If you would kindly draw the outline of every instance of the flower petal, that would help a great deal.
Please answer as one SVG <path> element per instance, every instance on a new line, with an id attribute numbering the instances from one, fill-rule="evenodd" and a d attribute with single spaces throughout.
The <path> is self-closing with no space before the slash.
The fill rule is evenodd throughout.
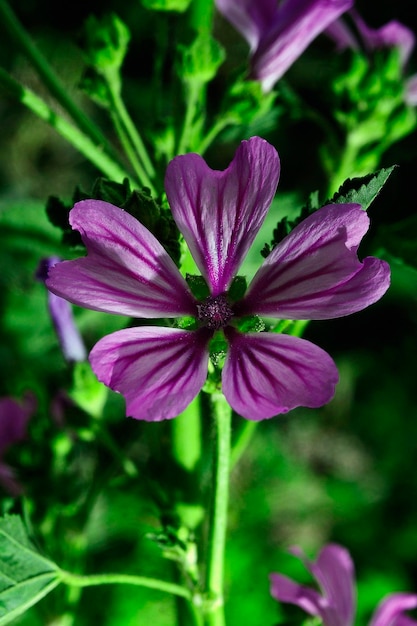
<path id="1" fill-rule="evenodd" d="M 91 365 L 99 380 L 126 398 L 126 414 L 136 419 L 155 421 L 173 418 L 183 411 L 201 389 L 207 377 L 208 355 L 207 347 L 209 336 L 205 331 L 186 331 L 172 328 L 143 326 L 118 331 L 101 339 L 94 347 L 90 354 Z"/>
<path id="2" fill-rule="evenodd" d="M 272 251 L 254 277 L 243 300 L 236 309 L 236 314 L 241 315 L 255 314 L 284 319 L 306 319 L 315 320 L 336 318 L 354 313 L 377 301 L 389 287 L 390 271 L 387 262 L 369 256 L 361 263 L 357 256 L 357 248 L 369 225 L 369 219 L 366 213 L 354 204 L 324 206 L 302 222 Z"/>
<path id="3" fill-rule="evenodd" d="M 263 35 L 269 28 L 277 13 L 277 0 L 215 0 L 216 7 L 223 15 L 243 36 L 248 42 L 252 51 L 256 48 Z"/>
<path id="4" fill-rule="evenodd" d="M 417 594 L 399 593 L 394 593 L 384 598 L 377 608 L 370 622 L 370 626 L 417 626 L 417 620 L 403 614 L 403 612 L 409 610 L 417 608 Z"/>
<path id="5" fill-rule="evenodd" d="M 381 48 L 397 47 L 399 51 L 402 67 L 406 64 L 410 56 L 415 45 L 415 36 L 412 30 L 397 20 L 393 20 L 376 29 L 369 27 L 365 22 L 357 11 L 351 9 L 350 14 L 358 31 L 362 38 L 365 47 L 371 50 Z"/>
<path id="6" fill-rule="evenodd" d="M 354 565 L 349 552 L 342 546 L 335 544 L 327 544 L 320 552 L 317 558 L 316 562 L 311 562 L 305 558 L 301 551 L 293 548 L 292 552 L 301 558 L 318 583 L 326 599 L 331 610 L 331 615 L 330 619 L 334 623 L 334 614 L 337 615 L 338 624 L 341 626 L 350 626 L 353 622 L 356 608 L 355 589 L 354 582 L 355 578 Z M 329 624 L 329 615 L 327 618 L 323 615 L 326 624 Z"/>
<path id="7" fill-rule="evenodd" d="M 271 23 L 269 30 L 264 33 L 256 50 L 251 59 L 251 74 L 254 79 L 261 81 L 264 91 L 269 91 L 314 39 L 318 35 L 330 24 L 353 5 L 353 0 L 293 0 L 288 2 L 283 2 L 277 10 L 275 19 Z"/>
<path id="8" fill-rule="evenodd" d="M 305 586 L 299 584 L 293 581 L 289 578 L 281 574 L 273 573 L 270 576 L 271 585 L 270 590 L 272 596 L 280 602 L 292 604 L 299 607 L 310 615 L 315 616 L 321 616 L 323 599 L 318 592 Z"/>
<path id="9" fill-rule="evenodd" d="M 174 218 L 188 245 L 195 261 L 210 286 L 212 295 L 216 296 L 226 291 L 261 226 L 276 190 L 280 171 L 279 157 L 275 149 L 266 141 L 257 136 L 241 143 L 229 167 L 223 171 L 211 170 L 198 154 L 181 155 L 173 159 L 168 166 L 165 181 L 165 188 Z"/>
<path id="10" fill-rule="evenodd" d="M 75 323 L 71 306 L 68 301 L 52 293 L 48 289 L 48 307 L 52 322 L 56 332 L 64 358 L 69 362 L 85 361 L 87 357 L 87 352 L 79 331 Z M 36 274 L 37 279 L 45 282 L 48 276 L 49 270 L 62 260 L 57 257 L 46 257 L 40 261 Z"/>
<path id="11" fill-rule="evenodd" d="M 223 392 L 228 402 L 237 413 L 250 420 L 261 420 L 290 410 L 298 406 L 319 407 L 330 401 L 334 393 L 335 386 L 338 381 L 338 373 L 334 362 L 326 352 L 308 341 L 287 335 L 282 335 L 271 333 L 253 333 L 241 334 L 230 327 L 224 330 L 230 345 L 222 375 L 222 384 Z"/>
<path id="12" fill-rule="evenodd" d="M 60 263 L 51 268 L 46 284 L 52 292 L 78 305 L 96 310 L 143 318 L 174 317 L 195 314 L 194 299 L 174 263 L 165 250 L 152 234 L 130 214 L 109 203 L 97 200 L 85 200 L 75 204 L 70 214 L 70 221 L 73 228 L 80 231 L 88 253 L 87 257 Z"/>
<path id="13" fill-rule="evenodd" d="M 35 412 L 37 407 L 37 400 L 33 393 L 28 391 L 20 402 L 10 397 L 4 397 L 0 399 L 0 457 L 6 449 L 25 438 L 27 430 L 28 422 Z"/>
<path id="14" fill-rule="evenodd" d="M 305 566 L 311 573 L 320 587 L 324 595 L 321 595 L 314 590 L 294 582 L 284 576 L 277 574 L 271 574 L 271 593 L 273 597 L 282 602 L 287 602 L 298 606 L 311 615 L 318 616 L 322 619 L 324 626 L 352 626 L 355 610 L 354 583 L 354 567 L 349 552 L 341 546 L 334 544 L 328 544 L 321 551 L 315 563 L 306 558 L 302 551 L 296 547 L 289 551 L 302 560 Z"/>

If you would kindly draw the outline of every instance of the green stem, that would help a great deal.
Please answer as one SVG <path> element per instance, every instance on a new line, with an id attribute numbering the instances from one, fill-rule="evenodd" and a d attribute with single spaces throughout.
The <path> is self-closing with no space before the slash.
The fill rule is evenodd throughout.
<path id="1" fill-rule="evenodd" d="M 104 175 L 113 180 L 121 182 L 124 178 L 129 177 L 128 173 L 116 162 L 91 141 L 91 139 L 84 134 L 50 108 L 44 101 L 27 88 L 21 85 L 0 68 L 0 84 L 14 99 L 23 104 L 39 117 L 49 124 L 65 139 L 99 169 Z"/>
<path id="2" fill-rule="evenodd" d="M 189 590 L 179 585 L 157 579 L 126 574 L 109 574 L 87 575 L 78 575 L 62 570 L 60 572 L 61 582 L 67 585 L 77 587 L 83 587 L 96 586 L 108 584 L 123 584 L 139 586 L 158 590 L 191 600 L 192 596 Z"/>
<path id="3" fill-rule="evenodd" d="M 246 420 L 241 420 L 243 423 L 241 427 L 231 451 L 231 459 L 230 464 L 232 469 L 235 466 L 242 456 L 244 452 L 248 446 L 251 439 L 254 433 L 258 422 L 244 419 Z"/>
<path id="4" fill-rule="evenodd" d="M 118 118 L 132 146 L 138 155 L 141 161 L 143 167 L 146 184 L 152 191 L 153 187 L 150 178 L 155 178 L 155 170 L 154 168 L 143 141 L 125 106 L 123 101 L 116 89 L 113 88 L 112 84 L 108 81 L 108 86 L 110 93 L 115 114 Z"/>
<path id="5" fill-rule="evenodd" d="M 198 148 L 198 154 L 203 155 L 213 142 L 223 129 L 235 122 L 234 118 L 225 116 L 225 117 L 218 119 L 209 130 L 204 133 L 204 136 L 201 141 Z"/>
<path id="6" fill-rule="evenodd" d="M 117 133 L 124 150 L 134 170 L 139 181 L 145 186 L 149 188 L 152 194 L 156 195 L 155 189 L 148 177 L 142 165 L 137 158 L 135 151 L 125 130 L 117 114 L 112 109 L 111 116 Z"/>
<path id="7" fill-rule="evenodd" d="M 213 416 L 215 433 L 213 472 L 212 505 L 210 513 L 206 581 L 206 592 L 207 602 L 205 608 L 205 626 L 225 626 L 223 589 L 224 583 L 224 565 L 227 523 L 229 480 L 231 425 L 231 410 L 222 394 L 213 394 L 212 399 Z"/>
<path id="8" fill-rule="evenodd" d="M 189 26 L 198 32 L 211 32 L 213 27 L 214 7 L 214 0 L 193 0 L 190 7 L 189 16 Z"/>
<path id="9" fill-rule="evenodd" d="M 181 135 L 178 143 L 177 152 L 179 155 L 184 154 L 187 150 L 194 149 L 196 128 L 195 127 L 194 122 L 197 117 L 198 110 L 200 110 L 200 117 L 199 122 L 202 128 L 202 122 L 201 117 L 204 109 L 203 104 L 205 97 L 205 86 L 196 81 L 191 81 L 186 83 L 186 110 Z"/>
<path id="10" fill-rule="evenodd" d="M 0 18 L 7 31 L 14 40 L 21 48 L 34 65 L 45 85 L 60 104 L 72 118 L 83 132 L 91 139 L 93 143 L 97 144 L 106 150 L 115 159 L 115 155 L 101 131 L 84 113 L 75 103 L 68 94 L 68 90 L 63 86 L 45 58 L 31 40 L 28 34 L 18 20 L 16 16 L 8 5 L 4 0 L 0 0 Z"/>
<path id="11" fill-rule="evenodd" d="M 201 421 L 200 398 L 198 395 L 182 414 L 172 421 L 172 450 L 173 456 L 177 463 L 189 471 L 193 471 L 201 456 Z"/>

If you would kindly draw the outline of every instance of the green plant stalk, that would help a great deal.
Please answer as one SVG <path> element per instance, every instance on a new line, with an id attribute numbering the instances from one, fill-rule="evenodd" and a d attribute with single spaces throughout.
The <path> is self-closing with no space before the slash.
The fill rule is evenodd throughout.
<path id="1" fill-rule="evenodd" d="M 185 84 L 186 88 L 186 110 L 184 118 L 184 122 L 177 148 L 177 154 L 180 155 L 185 153 L 189 150 L 195 150 L 195 149 L 199 142 L 196 143 L 194 135 L 196 131 L 194 123 L 197 116 L 197 112 L 200 108 L 200 116 L 199 123 L 201 123 L 201 117 L 205 108 L 205 99 L 206 89 L 205 85 L 197 81 L 190 81 Z"/>
<path id="2" fill-rule="evenodd" d="M 231 458 L 230 463 L 231 469 L 236 465 L 242 456 L 249 444 L 257 426 L 258 422 L 250 420 L 245 419 L 240 429 L 235 442 L 234 443 L 231 450 Z"/>
<path id="3" fill-rule="evenodd" d="M 198 32 L 212 32 L 214 12 L 214 0 L 192 0 L 189 13 L 189 25 Z"/>
<path id="4" fill-rule="evenodd" d="M 185 469 L 189 471 L 193 471 L 201 456 L 201 421 L 200 398 L 198 395 L 188 406 L 183 413 L 172 421 L 172 453 L 175 460 Z"/>
<path id="5" fill-rule="evenodd" d="M 152 194 L 156 195 L 155 189 L 138 158 L 127 134 L 119 118 L 115 112 L 111 109 L 111 117 L 120 141 L 138 179 L 144 187 L 148 187 Z"/>
<path id="6" fill-rule="evenodd" d="M 114 87 L 111 81 L 107 78 L 107 84 L 114 109 L 114 113 L 119 119 L 122 126 L 125 130 L 127 136 L 140 159 L 148 180 L 147 185 L 150 189 L 152 186 L 149 179 L 155 178 L 155 170 L 147 151 L 144 143 L 124 104 L 124 103 L 118 92 Z"/>
<path id="7" fill-rule="evenodd" d="M 87 575 L 78 575 L 60 569 L 60 581 L 66 585 L 85 588 L 83 587 L 97 586 L 109 584 L 124 584 L 144 587 L 161 591 L 185 598 L 191 601 L 191 594 L 189 590 L 179 585 L 157 579 L 126 574 L 109 574 Z"/>
<path id="8" fill-rule="evenodd" d="M 231 427 L 231 409 L 221 393 L 211 395 L 215 436 L 213 451 L 213 468 L 212 501 L 209 519 L 209 528 L 205 593 L 206 591 L 206 601 L 203 608 L 206 626 L 225 626 L 223 587 L 224 587 L 224 568 L 227 522 L 229 482 Z"/>
<path id="9" fill-rule="evenodd" d="M 71 117 L 78 126 L 92 141 L 111 155 L 112 159 L 116 161 L 117 159 L 113 150 L 99 128 L 93 123 L 75 103 L 70 97 L 67 90 L 65 89 L 45 58 L 31 40 L 28 34 L 20 23 L 11 9 L 4 0 L 0 0 L 0 18 L 7 31 L 24 52 L 33 64 L 46 87 Z"/>
<path id="10" fill-rule="evenodd" d="M 131 178 L 127 172 L 116 162 L 106 154 L 87 136 L 54 111 L 39 97 L 33 92 L 20 84 L 11 77 L 0 67 L 0 86 L 4 88 L 6 92 L 16 100 L 23 104 L 39 117 L 52 126 L 59 134 L 92 163 L 106 176 L 112 180 L 122 182 L 125 177 Z"/>
<path id="11" fill-rule="evenodd" d="M 200 142 L 197 150 L 200 155 L 203 155 L 220 133 L 226 127 L 235 123 L 235 119 L 231 116 L 224 116 L 216 121 L 204 134 Z"/>

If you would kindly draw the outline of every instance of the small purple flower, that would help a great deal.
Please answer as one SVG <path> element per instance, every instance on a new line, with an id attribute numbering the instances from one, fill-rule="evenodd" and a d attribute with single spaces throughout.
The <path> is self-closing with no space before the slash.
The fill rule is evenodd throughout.
<path id="1" fill-rule="evenodd" d="M 26 435 L 28 421 L 32 416 L 36 409 L 36 400 L 33 394 L 28 392 L 21 403 L 12 398 L 6 397 L 0 399 L 0 484 L 6 492 L 13 496 L 17 495 L 22 492 L 22 488 L 15 476 L 13 468 L 3 460 L 4 455 L 11 446 L 23 440 Z"/>
<path id="2" fill-rule="evenodd" d="M 324 626 L 352 626 L 356 610 L 355 584 L 354 577 L 354 566 L 349 553 L 345 548 L 336 544 L 328 544 L 320 552 L 316 561 L 312 562 L 303 555 L 302 551 L 295 547 L 290 551 L 301 559 L 319 586 L 320 591 L 299 584 L 284 575 L 274 573 L 270 575 L 271 585 L 271 595 L 280 602 L 296 605 L 310 615 L 318 617 L 322 620 Z M 417 594 L 393 593 L 384 598 L 377 608 L 368 626 L 417 626 L 417 621 L 404 614 L 405 611 L 417 608 Z"/>
<path id="3" fill-rule="evenodd" d="M 384 261 L 369 257 L 360 262 L 356 250 L 369 225 L 368 215 L 357 204 L 329 205 L 317 211 L 297 226 L 271 253 L 261 266 L 241 301 L 233 301 L 228 290 L 264 219 L 276 191 L 280 170 L 278 154 L 270 144 L 257 136 L 241 143 L 229 167 L 223 171 L 211 170 L 198 154 L 187 154 L 174 158 L 167 167 L 165 188 L 173 216 L 211 292 L 205 300 L 198 301 L 166 251 L 150 232 L 128 213 L 106 202 L 87 199 L 76 204 L 69 215 L 72 227 L 80 231 L 88 252 L 87 257 L 57 264 L 50 271 L 47 286 L 56 294 L 91 309 L 141 318 L 178 318 L 189 316 L 196 318 L 198 327 L 194 330 L 146 325 L 118 331 L 100 340 L 90 353 L 90 362 L 99 380 L 125 396 L 128 416 L 153 421 L 176 417 L 201 390 L 207 376 L 211 339 L 222 330 L 228 345 L 222 376 L 222 391 L 234 410 L 247 419 L 262 420 L 299 406 L 318 407 L 331 400 L 338 377 L 336 366 L 327 353 L 306 340 L 272 332 L 239 332 L 239 317 L 254 316 L 287 319 L 330 319 L 359 311 L 379 299 L 389 286 L 389 267 Z"/>
<path id="4" fill-rule="evenodd" d="M 74 362 L 85 361 L 87 358 L 87 352 L 80 334 L 75 324 L 71 307 L 67 301 L 48 291 L 48 306 L 53 325 L 55 329 L 64 358 L 69 362 Z M 61 261 L 58 257 L 53 256 L 42 259 L 38 267 L 36 274 L 36 278 L 41 281 L 45 282 L 48 276 L 49 269 Z"/>
<path id="5" fill-rule="evenodd" d="M 325 30 L 325 34 L 335 42 L 338 50 L 350 49 L 357 50 L 363 49 L 369 53 L 375 49 L 388 48 L 397 48 L 399 52 L 401 68 L 404 71 L 415 45 L 415 36 L 412 30 L 400 22 L 393 20 L 376 29 L 370 28 L 353 8 L 349 13 L 355 26 L 356 33 L 350 28 L 343 19 L 338 19 Z M 405 93 L 404 98 L 407 105 L 412 106 L 417 106 L 417 74 L 405 79 Z"/>
<path id="6" fill-rule="evenodd" d="M 268 92 L 316 37 L 329 25 L 353 5 L 353 0 L 215 0 L 216 7 L 224 16 L 246 39 L 250 47 L 250 77 L 261 82 L 264 91 Z"/>
<path id="7" fill-rule="evenodd" d="M 325 30 L 325 34 L 334 40 L 339 50 L 350 48 L 356 50 L 360 50 L 363 46 L 366 51 L 370 52 L 376 49 L 397 47 L 400 54 L 401 65 L 404 67 L 410 56 L 415 44 L 415 36 L 411 29 L 396 20 L 392 20 L 379 28 L 375 29 L 368 26 L 360 15 L 356 10 L 352 9 L 349 14 L 353 21 L 356 30 L 355 34 L 343 19 L 338 19 Z"/>

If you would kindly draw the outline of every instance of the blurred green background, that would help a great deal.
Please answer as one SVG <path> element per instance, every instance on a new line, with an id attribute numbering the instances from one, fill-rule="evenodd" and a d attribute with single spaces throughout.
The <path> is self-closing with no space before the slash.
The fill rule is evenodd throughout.
<path id="1" fill-rule="evenodd" d="M 304 336 L 328 351 L 339 366 L 340 382 L 333 402 L 319 410 L 299 410 L 259 424 L 246 451 L 234 469 L 231 480 L 230 524 L 227 551 L 227 615 L 230 625 L 270 626 L 301 621 L 302 613 L 276 604 L 269 595 L 268 573 L 278 571 L 309 580 L 299 563 L 285 552 L 290 545 L 299 545 L 312 557 L 328 541 L 340 542 L 350 550 L 356 565 L 358 581 L 358 623 L 365 623 L 379 600 L 390 591 L 417 591 L 417 402 L 416 398 L 417 274 L 413 245 L 407 262 L 387 251 L 384 244 L 394 223 L 416 214 L 417 135 L 416 131 L 385 152 L 381 166 L 399 165 L 370 209 L 371 229 L 360 254 L 381 254 L 392 263 L 392 287 L 385 297 L 371 308 L 344 319 L 310 323 Z M 170 521 L 175 500 L 206 504 L 207 494 L 207 459 L 202 459 L 197 486 L 167 454 L 170 424 L 144 424 L 126 419 L 122 400 L 110 392 L 103 417 L 113 440 L 138 465 L 139 475 L 128 476 L 89 415 L 63 398 L 72 386 L 72 373 L 63 359 L 47 312 L 45 288 L 33 278 L 40 258 L 54 254 L 67 258 L 75 253 L 61 243 L 61 232 L 49 223 L 44 209 L 50 194 L 70 203 L 76 185 L 89 192 L 98 172 L 48 126 L 0 93 L 0 395 L 19 398 L 28 390 L 35 392 L 39 405 L 27 439 L 9 452 L 8 461 L 15 466 L 26 493 L 25 505 L 4 495 L 3 511 L 24 511 L 32 521 L 41 548 L 62 567 L 89 572 L 111 571 L 175 577 L 172 561 L 163 558 L 159 544 L 148 537 L 161 527 L 160 511 Z M 139 129 L 152 121 L 150 64 L 157 34 L 148 27 L 154 16 L 138 2 L 100 2 L 61 4 L 45 1 L 16 3 L 15 11 L 78 102 L 112 136 L 113 131 L 106 116 L 76 89 L 84 65 L 77 41 L 86 16 L 114 10 L 129 26 L 133 37 L 124 68 L 124 99 Z M 107 626 L 150 624 L 169 626 L 175 623 L 175 603 L 162 593 L 133 588 L 109 587 L 85 590 L 81 598 L 59 588 L 15 623 L 25 626 L 99 624 Z M 324 176 L 317 151 L 325 139 L 313 121 L 294 119 L 286 112 L 277 123 L 260 131 L 278 149 L 283 166 L 279 190 L 268 219 L 244 266 L 249 276 L 262 262 L 261 251 L 279 217 L 300 207 L 311 191 L 324 189 Z M 390 2 L 356 2 L 368 23 L 376 27 L 395 17 L 417 31 L 412 1 L 399 0 L 394 5 Z M 325 58 L 329 43 L 320 37 L 286 75 L 286 81 L 307 98 L 314 98 L 310 64 Z M 43 89 L 29 63 L 0 28 L 0 64 L 40 94 Z M 103 335 L 124 326 L 123 318 L 76 309 L 75 315 L 88 349 Z M 211 167 L 223 168 L 229 161 L 239 139 L 227 137 L 206 156 Z M 245 44 L 220 21 L 217 32 L 235 42 L 234 53 L 248 53 Z M 225 78 L 221 75 L 210 92 L 214 102 Z M 410 60 L 410 74 L 417 71 L 416 52 Z M 163 26 L 174 28 L 176 16 L 172 14 Z M 241 428 L 240 418 L 235 418 L 234 434 Z"/>

